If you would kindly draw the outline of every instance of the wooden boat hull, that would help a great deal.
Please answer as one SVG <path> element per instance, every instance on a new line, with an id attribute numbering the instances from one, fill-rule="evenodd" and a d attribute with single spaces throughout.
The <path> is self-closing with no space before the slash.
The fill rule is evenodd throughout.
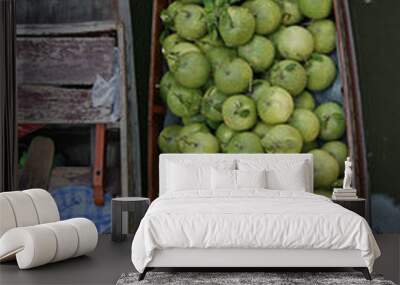
<path id="1" fill-rule="evenodd" d="M 347 1 L 334 0 L 334 14 L 337 30 L 337 34 L 338 42 L 337 49 L 342 86 L 343 103 L 346 119 L 346 137 L 349 148 L 349 152 L 354 161 L 355 167 L 355 185 L 358 190 L 358 196 L 368 199 L 368 176 L 363 122 L 362 105 L 358 78 L 356 57 L 353 40 L 349 7 Z M 148 150 L 147 157 L 148 179 L 148 197 L 153 200 L 158 196 L 158 160 L 159 150 L 157 144 L 157 138 L 163 124 L 163 119 L 165 115 L 165 108 L 160 100 L 157 85 L 162 75 L 163 69 L 163 62 L 159 39 L 160 34 L 163 28 L 160 18 L 160 14 L 163 9 L 167 7 L 170 1 L 166 0 L 153 0 L 152 37 L 149 89 L 148 97 L 149 101 L 148 118 Z"/>

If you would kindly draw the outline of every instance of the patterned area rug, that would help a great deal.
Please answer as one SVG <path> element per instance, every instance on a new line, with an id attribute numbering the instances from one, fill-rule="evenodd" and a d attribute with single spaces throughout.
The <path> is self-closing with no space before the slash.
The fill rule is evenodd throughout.
<path id="1" fill-rule="evenodd" d="M 134 273 L 122 274 L 116 285 L 139 285 L 153 284 L 162 285 L 166 284 L 173 285 L 198 284 L 227 285 L 267 284 L 268 285 L 296 285 L 300 284 L 349 285 L 367 284 L 386 285 L 395 285 L 395 283 L 384 279 L 380 276 L 373 275 L 373 281 L 366 280 L 360 272 L 320 272 L 316 273 L 310 272 L 281 272 L 277 273 L 273 272 L 187 272 L 148 272 L 144 280 L 138 282 L 138 273 Z"/>

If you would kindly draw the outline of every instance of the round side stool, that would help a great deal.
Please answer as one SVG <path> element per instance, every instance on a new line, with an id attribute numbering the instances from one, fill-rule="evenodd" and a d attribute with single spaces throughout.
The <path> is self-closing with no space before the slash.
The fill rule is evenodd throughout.
<path id="1" fill-rule="evenodd" d="M 134 220 L 134 232 L 136 232 L 141 220 L 144 216 L 150 204 L 150 200 L 148 198 L 138 197 L 119 197 L 117 198 L 113 198 L 111 203 L 112 211 L 112 241 L 123 241 L 126 237 L 126 235 L 122 234 L 122 212 L 132 212 Z"/>

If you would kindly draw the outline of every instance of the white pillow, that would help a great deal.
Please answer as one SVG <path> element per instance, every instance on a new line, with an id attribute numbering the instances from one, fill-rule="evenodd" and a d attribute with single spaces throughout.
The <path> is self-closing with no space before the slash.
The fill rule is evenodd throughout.
<path id="1" fill-rule="evenodd" d="M 168 163 L 167 191 L 181 191 L 197 189 L 198 190 L 211 188 L 210 181 L 210 175 L 211 167 L 207 167 L 203 166 L 199 167 L 195 166 L 187 166 L 180 164 L 172 163 Z"/>
<path id="2" fill-rule="evenodd" d="M 267 171 L 267 189 L 279 190 L 302 191 L 308 191 L 311 187 L 312 181 L 309 181 L 310 173 L 310 164 L 306 161 L 276 160 L 269 161 L 256 159 L 258 160 L 238 160 L 238 170 L 261 170 L 263 169 Z"/>
<path id="3" fill-rule="evenodd" d="M 236 160 L 218 159 L 200 159 L 196 157 L 198 159 L 192 159 L 188 158 L 182 159 L 176 159 L 166 162 L 165 167 L 166 170 L 165 185 L 166 192 L 171 191 L 198 190 L 211 190 L 211 168 L 222 169 L 236 169 Z"/>
<path id="4" fill-rule="evenodd" d="M 213 168 L 211 172 L 212 190 L 228 190 L 232 191 L 234 190 L 238 190 L 242 188 L 267 188 L 267 179 L 265 170 L 253 170 L 249 171 L 243 170 L 235 170 L 217 169 Z"/>
<path id="5" fill-rule="evenodd" d="M 211 186 L 213 190 L 223 189 L 228 190 L 236 190 L 236 170 L 222 169 L 218 169 L 212 168 L 211 173 L 211 180 L 212 186 Z"/>
<path id="6" fill-rule="evenodd" d="M 236 176 L 237 188 L 267 188 L 267 172 L 264 168 L 263 170 L 236 170 Z"/>
<path id="7" fill-rule="evenodd" d="M 307 181 L 305 173 L 306 170 L 304 164 L 299 164 L 291 169 L 283 170 L 275 170 L 277 169 L 269 170 L 267 173 L 268 188 L 275 190 L 280 190 L 301 191 L 306 192 L 307 188 Z"/>

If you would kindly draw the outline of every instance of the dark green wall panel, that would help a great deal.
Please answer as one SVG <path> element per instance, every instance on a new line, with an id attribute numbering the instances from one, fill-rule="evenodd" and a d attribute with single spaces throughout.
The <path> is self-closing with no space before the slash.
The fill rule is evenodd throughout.
<path id="1" fill-rule="evenodd" d="M 353 27 L 358 60 L 362 97 L 370 179 L 372 225 L 375 231 L 382 232 L 395 232 L 400 233 L 400 184 L 398 179 L 400 175 L 400 48 L 400 1 L 394 0 L 382 0 L 364 1 L 349 1 L 351 6 Z"/>
<path id="2" fill-rule="evenodd" d="M 132 22 L 134 37 L 135 65 L 136 65 L 136 84 L 139 108 L 139 114 L 141 147 L 142 153 L 141 157 L 142 173 L 143 195 L 147 195 L 147 173 L 146 169 L 147 149 L 147 119 L 148 97 L 147 93 L 148 89 L 149 69 L 150 61 L 151 33 L 152 7 L 152 0 L 130 0 L 131 8 Z"/>

